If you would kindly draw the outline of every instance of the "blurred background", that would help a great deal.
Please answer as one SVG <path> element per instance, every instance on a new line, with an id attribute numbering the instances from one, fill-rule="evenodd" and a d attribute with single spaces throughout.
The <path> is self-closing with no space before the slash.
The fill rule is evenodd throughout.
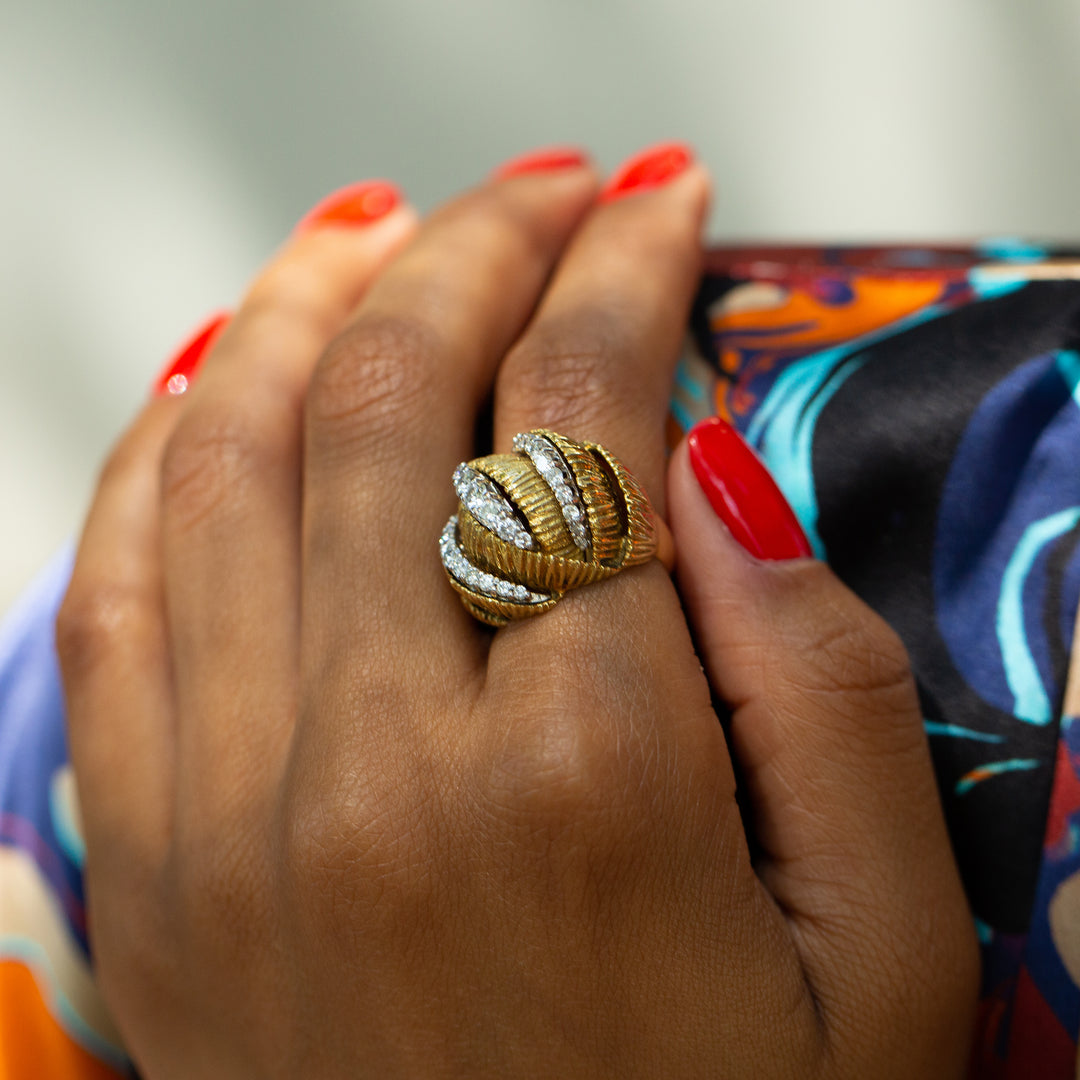
<path id="1" fill-rule="evenodd" d="M 1080 0 L 373 0 L 288 4 L 267 0 L 80 0 L 0 0 L 0 595 L 0 612 L 80 522 L 101 456 L 142 400 L 157 368 L 207 312 L 234 302 L 247 280 L 310 204 L 338 185 L 363 177 L 392 177 L 423 210 L 477 179 L 502 159 L 543 143 L 576 142 L 590 147 L 605 167 L 658 138 L 689 139 L 716 174 L 719 194 L 710 229 L 714 239 L 894 240 L 1017 235 L 1050 240 L 1080 237 Z"/>

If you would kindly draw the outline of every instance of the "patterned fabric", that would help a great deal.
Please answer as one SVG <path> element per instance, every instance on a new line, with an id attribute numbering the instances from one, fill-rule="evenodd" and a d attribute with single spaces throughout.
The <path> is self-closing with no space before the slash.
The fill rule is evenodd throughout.
<path id="1" fill-rule="evenodd" d="M 48 567 L 6 619 L 0 638 L 0 1080 L 63 1080 L 111 1078 L 129 1073 L 120 1039 L 93 982 L 88 953 L 81 869 L 83 855 L 64 731 L 64 716 L 52 625 L 71 571 L 72 553 L 67 550 Z"/>
<path id="2" fill-rule="evenodd" d="M 672 400 L 671 441 L 700 418 L 718 413 L 734 424 L 761 454 L 797 513 L 817 553 L 900 633 L 912 657 L 947 823 L 983 944 L 983 995 L 971 1075 L 979 1077 L 1074 1076 L 1080 1019 L 1080 661 L 1067 688 L 1080 594 L 1080 273 L 1070 259 L 1014 243 L 965 248 L 716 249 L 710 258 Z M 52 622 L 70 571 L 70 552 L 50 567 L 9 617 L 0 638 L 0 1077 L 110 1077 L 129 1073 L 120 1040 L 92 983 L 80 870 L 82 855 L 52 636 Z"/>

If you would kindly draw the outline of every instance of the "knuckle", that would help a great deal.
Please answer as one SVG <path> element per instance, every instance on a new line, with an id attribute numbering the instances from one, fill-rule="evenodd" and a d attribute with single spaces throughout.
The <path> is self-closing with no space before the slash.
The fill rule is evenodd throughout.
<path id="1" fill-rule="evenodd" d="M 433 791 L 396 768 L 384 771 L 377 782 L 358 783 L 355 773 L 340 772 L 334 781 L 322 783 L 317 791 L 293 791 L 285 800 L 278 824 L 277 861 L 296 896 L 314 892 L 326 898 L 332 918 L 335 911 L 344 918 L 358 905 L 371 907 L 424 893 L 430 883 Z"/>
<path id="2" fill-rule="evenodd" d="M 869 666 L 870 685 L 882 690 L 909 688 L 913 683 L 913 674 L 909 655 L 899 635 L 885 620 L 875 614 L 864 629 L 865 643 L 864 648 Z"/>
<path id="3" fill-rule="evenodd" d="M 472 849 L 482 845 L 484 857 L 496 874 L 534 875 L 541 888 L 594 912 L 636 876 L 654 841 L 658 809 L 652 777 L 653 763 L 632 736 L 618 740 L 594 727 L 595 714 L 557 709 L 513 721 L 493 755 L 487 756 L 479 776 L 479 796 L 468 817 Z"/>
<path id="4" fill-rule="evenodd" d="M 845 623 L 836 625 L 822 632 L 812 643 L 811 651 L 817 658 L 816 666 L 820 674 L 820 689 L 844 693 L 852 691 L 875 692 L 887 691 L 907 685 L 911 677 L 907 655 L 891 630 L 867 622 L 860 625 Z"/>
<path id="5" fill-rule="evenodd" d="M 260 432 L 251 418 L 235 411 L 216 407 L 204 407 L 182 421 L 166 448 L 162 463 L 162 498 L 175 523 L 182 529 L 195 527 L 222 508 L 242 502 L 244 491 L 278 462 L 280 454 L 267 432 Z"/>
<path id="6" fill-rule="evenodd" d="M 597 771 L 597 763 L 590 753 L 582 726 L 577 716 L 561 710 L 546 720 L 535 718 L 526 723 L 519 722 L 508 732 L 488 771 L 486 794 L 489 802 L 504 809 L 514 817 L 557 819 L 564 815 L 571 821 L 580 804 L 586 801 L 591 791 L 590 779 Z"/>
<path id="7" fill-rule="evenodd" d="M 269 338 L 283 326 L 302 325 L 324 340 L 328 339 L 338 324 L 339 311 L 334 292 L 328 289 L 322 269 L 312 258 L 293 256 L 277 260 L 269 266 L 252 286 L 245 298 L 238 318 L 259 336 L 264 329 Z"/>
<path id="8" fill-rule="evenodd" d="M 117 655 L 129 652 L 148 640 L 148 629 L 152 622 L 150 600 L 143 590 L 133 584 L 117 581 L 103 580 L 88 582 L 76 577 L 69 588 L 56 618 L 55 637 L 58 656 L 68 678 L 75 679 L 87 676 Z"/>
<path id="9" fill-rule="evenodd" d="M 797 609 L 801 614 L 786 624 L 775 637 L 783 643 L 793 672 L 807 690 L 830 695 L 869 694 L 906 701 L 913 688 L 911 663 L 905 646 L 897 633 L 883 618 L 851 593 L 836 594 L 832 588 L 821 590 L 819 603 L 807 603 L 805 596 L 791 596 L 789 610 Z M 802 571 L 826 576 L 832 573 L 822 564 L 813 564 Z"/>
<path id="10" fill-rule="evenodd" d="M 349 865 L 351 857 L 355 852 L 353 807 L 334 799 L 333 790 L 325 787 L 318 791 L 292 797 L 287 811 L 282 817 L 280 835 L 280 861 L 287 874 L 302 886 L 305 881 L 310 884 L 341 877 Z"/>
<path id="11" fill-rule="evenodd" d="M 308 430 L 317 442 L 323 432 L 333 442 L 379 441 L 388 434 L 398 432 L 405 418 L 417 411 L 417 404 L 430 390 L 439 350 L 435 331 L 421 320 L 394 316 L 367 316 L 336 338 L 322 355 L 308 392 L 307 405 Z"/>
<path id="12" fill-rule="evenodd" d="M 655 748 L 630 728 L 625 717 L 612 715 L 611 705 L 599 695 L 578 690 L 571 694 L 559 689 L 559 680 L 549 680 L 547 692 L 535 692 L 526 711 L 505 724 L 483 761 L 481 782 L 484 805 L 489 816 L 530 838 L 547 838 L 567 832 L 587 833 L 594 843 L 603 843 L 605 836 L 615 841 L 622 832 L 621 824 L 639 803 L 641 794 L 652 789 L 657 765 Z"/>
<path id="13" fill-rule="evenodd" d="M 552 232 L 549 218 L 544 214 L 538 214 L 532 204 L 522 202 L 520 194 L 501 185 L 487 185 L 469 193 L 433 216 L 432 223 L 439 231 L 439 237 L 446 249 L 456 254 L 454 248 L 459 248 L 463 257 L 480 250 L 505 254 L 514 260 L 512 265 L 520 267 L 523 261 L 545 267 L 549 264 L 552 245 Z M 503 264 L 499 261 L 494 264 L 494 272 L 498 272 Z"/>
<path id="14" fill-rule="evenodd" d="M 572 329 L 553 328 L 535 333 L 510 356 L 499 375 L 499 393 L 515 413 L 527 414 L 534 426 L 588 422 L 597 416 L 621 415 L 633 410 L 633 400 L 627 400 L 624 380 L 618 379 L 616 359 L 625 352 L 625 343 L 618 332 L 603 319 L 594 317 L 575 320 Z"/>

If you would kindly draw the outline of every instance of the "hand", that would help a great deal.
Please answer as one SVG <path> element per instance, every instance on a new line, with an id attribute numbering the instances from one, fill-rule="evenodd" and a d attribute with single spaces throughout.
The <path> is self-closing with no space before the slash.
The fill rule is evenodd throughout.
<path id="1" fill-rule="evenodd" d="M 414 228 L 405 210 L 370 231 L 323 228 L 296 238 L 256 284 L 185 397 L 153 401 L 119 445 L 102 476 L 58 629 L 86 838 L 90 927 L 100 981 L 137 1064 L 147 1077 L 918 1077 L 962 1073 L 976 990 L 975 941 L 940 814 L 912 680 L 898 638 L 817 562 L 752 560 L 717 521 L 679 450 L 665 506 L 664 420 L 671 372 L 697 277 L 708 178 L 692 163 L 664 182 L 597 203 L 598 177 L 586 164 L 492 180 L 436 213 L 380 273 L 377 269 Z M 492 633 L 469 618 L 443 577 L 435 542 L 455 502 L 448 476 L 476 452 L 477 418 L 494 387 L 494 448 L 507 451 L 514 433 L 542 425 L 611 447 L 669 516 L 679 552 L 681 585 L 709 679 L 731 709 L 732 746 L 744 773 L 762 857 L 752 866 L 736 802 L 731 759 L 674 585 L 657 561 L 571 594 L 551 612 Z"/>

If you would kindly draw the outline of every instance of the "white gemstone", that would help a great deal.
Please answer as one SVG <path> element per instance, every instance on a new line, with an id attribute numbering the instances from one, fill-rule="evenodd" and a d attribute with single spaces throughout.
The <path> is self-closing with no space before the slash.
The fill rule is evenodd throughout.
<path id="1" fill-rule="evenodd" d="M 535 543 L 528 531 L 515 516 L 513 509 L 502 493 L 487 476 L 462 463 L 455 471 L 453 476 L 454 486 L 460 500 L 480 524 L 504 540 L 526 549 L 535 549 Z"/>
<path id="2" fill-rule="evenodd" d="M 585 553 L 591 545 L 591 535 L 585 523 L 585 516 L 581 507 L 576 482 L 555 446 L 547 438 L 524 432 L 513 439 L 515 450 L 528 455 L 542 476 L 560 505 L 567 528 L 576 546 Z"/>
<path id="3" fill-rule="evenodd" d="M 449 519 L 439 539 L 440 556 L 444 566 L 450 575 L 470 590 L 495 598 L 514 599 L 524 603 L 540 603 L 550 599 L 550 595 L 532 592 L 514 582 L 499 578 L 470 564 L 457 541 L 458 520 L 456 515 Z"/>

